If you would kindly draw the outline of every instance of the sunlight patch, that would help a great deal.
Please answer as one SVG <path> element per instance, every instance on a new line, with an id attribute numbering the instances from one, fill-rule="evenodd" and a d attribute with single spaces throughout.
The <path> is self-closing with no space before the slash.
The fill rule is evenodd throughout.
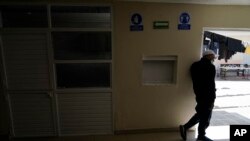
<path id="1" fill-rule="evenodd" d="M 230 135 L 229 128 L 229 126 L 209 126 L 206 131 L 206 136 L 210 138 L 211 139 L 216 140 L 229 139 Z M 195 135 L 197 138 L 198 134 L 198 128 L 196 128 L 196 132 Z"/>

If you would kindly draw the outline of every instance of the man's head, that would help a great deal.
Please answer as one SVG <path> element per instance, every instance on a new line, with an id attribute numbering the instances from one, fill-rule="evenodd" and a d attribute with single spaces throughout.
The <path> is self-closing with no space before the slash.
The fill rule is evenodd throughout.
<path id="1" fill-rule="evenodd" d="M 216 59 L 216 53 L 215 55 L 214 51 L 210 50 L 207 50 L 203 52 L 203 58 L 206 58 L 210 60 L 210 61 L 214 61 L 215 57 Z"/>

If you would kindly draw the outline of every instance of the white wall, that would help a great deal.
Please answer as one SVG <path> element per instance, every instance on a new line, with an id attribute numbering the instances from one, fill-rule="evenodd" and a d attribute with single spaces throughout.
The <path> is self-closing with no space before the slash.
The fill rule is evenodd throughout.
<path id="1" fill-rule="evenodd" d="M 250 28 L 250 19 L 246 18 L 250 10 L 250 6 L 225 6 L 203 5 L 176 4 L 156 3 L 142 3 L 116 2 L 114 5 L 114 28 L 115 32 L 114 39 L 114 44 L 115 54 L 114 52 L 115 70 L 114 74 L 115 80 L 114 84 L 115 110 L 115 120 L 116 130 L 142 129 L 155 128 L 177 128 L 179 124 L 182 124 L 190 118 L 194 112 L 195 103 L 191 80 L 189 74 L 189 68 L 192 62 L 200 58 L 202 35 L 203 27 L 234 28 Z M 142 85 L 142 55 L 178 55 L 177 78 L 177 85 L 146 86 Z M 141 13 L 143 20 L 144 30 L 140 32 L 132 32 L 129 30 L 130 22 L 130 15 L 136 12 Z M 191 30 L 187 31 L 183 31 L 177 30 L 178 21 L 179 15 L 183 12 L 188 12 L 191 16 Z M 169 29 L 153 29 L 153 21 L 169 21 Z"/>

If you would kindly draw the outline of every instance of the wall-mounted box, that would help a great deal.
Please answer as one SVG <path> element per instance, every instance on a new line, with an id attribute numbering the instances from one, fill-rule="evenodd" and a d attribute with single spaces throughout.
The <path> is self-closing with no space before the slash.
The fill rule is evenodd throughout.
<path id="1" fill-rule="evenodd" d="M 174 55 L 169 55 L 167 56 L 144 56 L 143 59 L 143 73 L 142 80 L 144 85 L 152 85 L 171 84 L 176 84 L 177 72 L 177 61 L 178 57 Z"/>

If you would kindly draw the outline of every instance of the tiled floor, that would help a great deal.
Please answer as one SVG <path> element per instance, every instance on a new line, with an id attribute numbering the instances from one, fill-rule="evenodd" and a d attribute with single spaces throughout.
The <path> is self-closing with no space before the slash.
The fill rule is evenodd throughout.
<path id="1" fill-rule="evenodd" d="M 181 139 L 179 135 L 179 132 L 162 132 L 160 133 L 153 133 L 139 134 L 135 134 L 117 135 L 108 135 L 90 136 L 72 137 L 51 138 L 32 138 L 26 139 L 28 138 L 22 139 L 13 139 L 13 141 L 181 141 Z M 188 141 L 191 141 L 195 140 L 194 135 L 195 137 L 195 132 L 189 132 L 188 135 Z"/>
<path id="2" fill-rule="evenodd" d="M 207 130 L 207 136 L 216 141 L 229 141 L 229 125 L 236 124 L 246 124 L 250 125 L 250 81 L 216 81 L 217 89 L 217 98 L 215 103 L 215 107 L 209 128 Z M 103 135 L 91 136 L 71 137 L 49 138 L 45 138 L 13 139 L 13 141 L 182 141 L 178 131 L 175 132 L 165 132 L 155 133 L 135 134 L 113 135 Z M 197 131 L 188 131 L 188 137 L 187 141 L 196 141 L 195 137 L 197 136 Z"/>
<path id="3" fill-rule="evenodd" d="M 181 137 L 179 136 L 179 132 L 162 132 L 160 133 L 154 133 L 136 134 L 116 135 L 105 135 L 91 136 L 71 137 L 49 138 L 35 138 L 15 139 L 11 139 L 14 141 L 182 141 Z M 217 132 L 223 128 L 225 128 L 222 130 L 228 129 L 224 127 L 217 128 L 209 127 L 211 129 L 208 129 L 208 136 L 210 135 L 211 139 L 213 136 L 214 141 L 229 141 L 227 134 L 223 135 L 222 137 L 221 133 L 219 136 L 214 134 L 214 131 L 218 131 Z M 194 141 L 196 140 L 195 136 L 197 136 L 196 133 L 196 131 L 189 131 L 188 134 L 187 141 Z"/>

